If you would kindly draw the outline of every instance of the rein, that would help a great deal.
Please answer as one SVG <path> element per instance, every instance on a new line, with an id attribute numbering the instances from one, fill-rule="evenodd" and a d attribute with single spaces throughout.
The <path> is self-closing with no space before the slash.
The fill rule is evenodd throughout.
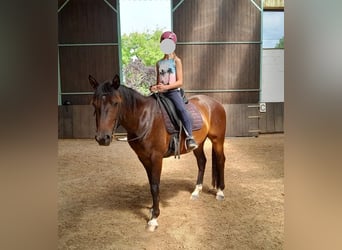
<path id="1" fill-rule="evenodd" d="M 148 130 L 145 130 L 144 133 L 143 133 L 140 135 L 136 137 L 131 139 L 127 139 L 128 142 L 130 142 L 134 141 L 139 140 L 145 137 L 148 132 Z M 112 137 L 114 136 L 115 138 L 115 132 L 118 125 L 118 119 L 116 119 L 114 128 L 113 129 L 112 133 Z"/>
<path id="2" fill-rule="evenodd" d="M 128 142 L 139 140 L 143 138 L 144 138 L 147 133 L 147 130 L 145 130 L 144 133 L 141 134 L 141 135 L 131 139 L 127 139 Z"/>
<path id="3" fill-rule="evenodd" d="M 114 125 L 111 136 L 112 138 L 116 136 L 114 135 L 117 133 L 115 133 L 118 126 L 118 119 L 115 119 Z"/>

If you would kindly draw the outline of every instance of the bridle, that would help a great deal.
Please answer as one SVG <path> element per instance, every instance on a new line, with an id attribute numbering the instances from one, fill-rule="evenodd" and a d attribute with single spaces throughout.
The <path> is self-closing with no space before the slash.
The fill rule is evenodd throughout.
<path id="1" fill-rule="evenodd" d="M 116 131 L 116 130 L 118 127 L 119 122 L 117 121 L 120 119 L 116 118 L 114 122 L 114 125 L 112 131 L 111 138 L 115 137 Z"/>
<path id="2" fill-rule="evenodd" d="M 120 103 L 118 109 L 117 114 L 118 114 L 114 122 L 114 125 L 112 131 L 111 138 L 115 138 L 116 130 L 119 126 L 119 118 L 121 115 L 121 105 Z M 142 134 L 136 137 L 131 139 L 127 139 L 128 142 L 136 141 L 144 138 L 149 131 L 149 129 L 146 129 Z"/>

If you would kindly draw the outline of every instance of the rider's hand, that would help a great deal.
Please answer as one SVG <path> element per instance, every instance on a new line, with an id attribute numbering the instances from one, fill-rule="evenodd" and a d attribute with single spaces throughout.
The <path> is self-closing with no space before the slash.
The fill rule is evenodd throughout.
<path id="1" fill-rule="evenodd" d="M 165 92 L 169 89 L 167 89 L 167 85 L 163 84 L 158 84 L 157 87 L 158 92 Z"/>
<path id="2" fill-rule="evenodd" d="M 150 91 L 154 93 L 157 93 L 158 92 L 158 88 L 157 85 L 154 85 L 150 87 Z"/>

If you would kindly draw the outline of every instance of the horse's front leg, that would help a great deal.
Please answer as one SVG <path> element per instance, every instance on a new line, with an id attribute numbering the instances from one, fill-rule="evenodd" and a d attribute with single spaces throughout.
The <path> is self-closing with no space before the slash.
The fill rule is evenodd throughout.
<path id="1" fill-rule="evenodd" d="M 158 218 L 160 214 L 159 203 L 160 198 L 159 195 L 159 183 L 155 183 L 151 184 L 150 182 L 150 188 L 152 196 L 153 204 L 151 210 L 151 219 L 148 221 L 146 229 L 153 232 L 154 231 L 157 229 L 158 225 L 157 218 Z"/>
<path id="2" fill-rule="evenodd" d="M 150 189 L 152 197 L 153 205 L 152 203 L 151 215 L 151 219 L 149 220 L 146 228 L 150 231 L 154 231 L 157 229 L 158 225 L 157 219 L 160 214 L 159 204 L 160 198 L 159 193 L 160 179 L 162 166 L 162 162 L 163 156 L 158 156 L 160 157 L 154 157 L 153 159 L 149 160 L 140 160 L 142 161 L 149 179 Z"/>

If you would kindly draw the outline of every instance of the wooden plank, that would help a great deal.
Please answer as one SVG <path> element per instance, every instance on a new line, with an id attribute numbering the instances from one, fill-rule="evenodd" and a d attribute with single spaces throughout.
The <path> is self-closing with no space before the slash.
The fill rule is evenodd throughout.
<path id="1" fill-rule="evenodd" d="M 64 133 L 63 128 L 64 130 L 64 120 L 62 106 L 59 106 L 58 109 L 58 138 L 62 138 L 64 137 Z"/>
<path id="2" fill-rule="evenodd" d="M 261 16 L 260 12 L 250 1 L 230 0 L 209 0 L 205 1 L 191 0 L 186 0 L 180 5 L 174 13 L 174 30 L 181 39 L 179 41 L 191 42 L 196 41 L 243 41 L 260 40 Z"/>
<path id="3" fill-rule="evenodd" d="M 62 88 L 62 92 L 92 92 L 93 90 L 90 85 L 88 79 L 88 75 L 91 74 L 99 81 L 109 80 L 113 78 L 115 74 L 119 72 L 118 67 L 119 64 L 118 59 L 118 50 L 117 46 L 94 46 L 92 47 L 62 47 L 59 49 L 60 61 L 60 68 Z M 88 103 L 81 103 L 79 104 L 90 104 Z"/>
<path id="4" fill-rule="evenodd" d="M 247 107 L 248 128 L 248 136 L 257 136 L 259 133 L 259 120 L 260 118 L 258 104 L 248 104 Z"/>
<path id="5" fill-rule="evenodd" d="M 248 118 L 249 114 L 253 114 L 253 115 L 257 113 L 257 110 L 252 110 L 248 108 L 248 104 L 225 104 L 224 107 L 226 111 L 227 117 L 227 127 L 226 136 L 232 137 L 239 136 L 254 136 L 258 134 L 258 119 L 250 119 Z"/>
<path id="6" fill-rule="evenodd" d="M 83 0 L 81 1 L 69 1 L 58 15 L 58 35 L 59 43 L 103 43 L 116 42 L 118 41 L 116 20 L 118 15 L 103 1 Z M 115 4 L 112 0 L 110 4 Z"/>
<path id="7" fill-rule="evenodd" d="M 274 105 L 270 103 L 267 103 L 267 108 L 266 125 L 266 132 L 271 133 L 269 132 L 273 132 L 275 131 L 274 122 Z"/>
<path id="8" fill-rule="evenodd" d="M 63 105 L 58 107 L 58 113 L 59 111 L 58 120 L 58 138 L 64 139 L 71 138 L 94 138 L 96 130 L 95 118 L 93 114 L 94 111 L 92 105 Z"/>
<path id="9" fill-rule="evenodd" d="M 74 105 L 73 116 L 73 132 L 74 138 L 94 138 L 95 132 L 95 121 L 93 115 L 93 107 L 89 105 Z"/>
<path id="10" fill-rule="evenodd" d="M 257 67 L 260 63 L 259 44 L 227 44 L 225 45 L 177 45 L 177 53 L 182 59 L 184 71 L 184 81 L 187 85 L 188 89 L 246 89 L 258 89 L 259 87 L 260 68 Z"/>
<path id="11" fill-rule="evenodd" d="M 264 0 L 264 7 L 263 5 L 264 10 L 284 10 L 284 0 Z"/>
<path id="12" fill-rule="evenodd" d="M 266 133 L 266 119 L 267 113 L 260 113 L 259 125 L 260 133 Z"/>
<path id="13" fill-rule="evenodd" d="M 275 127 L 275 132 L 283 132 L 284 130 L 284 103 L 275 103 L 274 111 Z"/>
<path id="14" fill-rule="evenodd" d="M 85 105 L 90 104 L 93 94 L 87 95 L 76 95 L 72 94 L 74 95 L 62 95 L 62 104 L 66 103 L 64 102 L 69 102 L 73 105 Z M 86 80 L 85 83 L 87 83 Z"/>
<path id="15" fill-rule="evenodd" d="M 89 138 L 94 138 L 96 133 L 96 122 L 94 112 L 94 107 L 92 105 L 88 105 L 87 108 L 86 117 L 85 121 L 88 125 L 88 134 Z"/>
<path id="16" fill-rule="evenodd" d="M 267 133 L 284 132 L 284 103 L 266 103 L 266 112 L 264 113 L 260 113 L 260 117 L 259 122 L 260 133 Z"/>
<path id="17" fill-rule="evenodd" d="M 81 107 L 83 106 L 77 105 L 73 105 L 73 134 L 75 138 L 83 138 L 84 133 L 83 130 L 84 127 L 82 123 L 82 112 Z"/>
<path id="18" fill-rule="evenodd" d="M 59 117 L 59 138 L 63 138 L 65 139 L 69 138 L 73 138 L 73 106 L 65 105 L 61 106 L 58 107 L 58 108 L 60 116 Z"/>

